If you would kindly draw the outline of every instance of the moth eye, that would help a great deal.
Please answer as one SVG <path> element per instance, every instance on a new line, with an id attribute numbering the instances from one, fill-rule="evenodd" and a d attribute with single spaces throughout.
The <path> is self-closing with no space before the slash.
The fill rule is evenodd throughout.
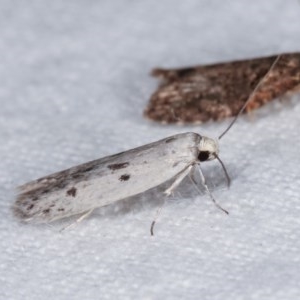
<path id="1" fill-rule="evenodd" d="M 198 156 L 199 161 L 204 161 L 208 160 L 209 156 L 209 152 L 207 151 L 200 151 L 199 155 Z"/>

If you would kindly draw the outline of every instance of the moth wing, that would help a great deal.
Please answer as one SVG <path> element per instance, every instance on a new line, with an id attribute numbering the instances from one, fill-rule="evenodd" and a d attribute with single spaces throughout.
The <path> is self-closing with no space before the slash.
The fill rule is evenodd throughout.
<path id="1" fill-rule="evenodd" d="M 20 193 L 14 206 L 14 212 L 21 220 L 37 222 L 47 222 L 85 212 L 97 207 L 101 207 L 130 196 L 136 195 L 161 184 L 172 178 L 192 164 L 197 160 L 198 148 L 201 136 L 195 133 L 185 133 L 172 136 L 156 142 L 124 152 L 93 161 L 56 173 L 25 184 L 19 188 Z"/>

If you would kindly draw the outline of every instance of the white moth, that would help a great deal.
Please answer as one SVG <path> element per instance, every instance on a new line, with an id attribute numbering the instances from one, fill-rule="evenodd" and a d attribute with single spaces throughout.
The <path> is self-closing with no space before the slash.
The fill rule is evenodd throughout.
<path id="1" fill-rule="evenodd" d="M 169 195 L 189 172 L 193 167 L 203 161 L 214 159 L 218 154 L 218 144 L 212 139 L 203 137 L 196 133 L 183 133 L 166 138 L 156 142 L 114 155 L 93 161 L 47 176 L 26 184 L 20 187 L 20 193 L 14 207 L 15 214 L 23 220 L 37 222 L 49 222 L 76 214 L 87 213 L 94 209 L 146 191 L 174 178 L 174 183 L 164 192 Z"/>
<path id="2" fill-rule="evenodd" d="M 218 155 L 219 151 L 218 142 L 213 139 L 189 132 L 172 136 L 153 143 L 77 166 L 36 180 L 19 187 L 19 194 L 13 208 L 15 215 L 23 221 L 31 221 L 37 223 L 48 222 L 82 213 L 80 220 L 96 208 L 104 206 L 128 197 L 142 193 L 167 181 L 173 179 L 172 185 L 164 192 L 169 196 L 185 177 L 191 173 L 193 168 L 198 164 L 202 182 L 213 202 L 226 213 L 215 201 L 206 184 L 200 166 L 201 162 L 218 159 L 224 170 L 229 184 L 229 177 L 223 164 Z M 219 139 L 227 132 L 247 105 L 264 79 L 270 72 L 278 60 L 279 55 L 268 72 L 258 84 L 239 113 Z M 153 229 L 154 221 L 151 228 L 151 234 Z"/>

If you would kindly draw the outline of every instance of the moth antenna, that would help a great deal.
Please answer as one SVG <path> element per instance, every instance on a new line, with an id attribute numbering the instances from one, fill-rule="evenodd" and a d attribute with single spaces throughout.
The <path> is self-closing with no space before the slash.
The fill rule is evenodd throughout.
<path id="1" fill-rule="evenodd" d="M 230 129 L 237 120 L 241 114 L 242 113 L 253 98 L 253 97 L 262 84 L 264 80 L 271 72 L 272 71 L 279 60 L 281 56 L 282 55 L 278 55 L 272 64 L 268 71 L 260 80 L 254 89 L 251 93 L 247 100 L 244 104 L 243 106 L 238 113 L 234 118 L 227 128 L 225 130 L 218 138 L 220 140 Z"/>
<path id="2" fill-rule="evenodd" d="M 218 160 L 222 167 L 226 177 L 227 181 L 228 187 L 230 187 L 231 181 L 230 177 L 224 164 L 217 154 L 216 153 L 214 154 L 217 160 Z"/>
<path id="3" fill-rule="evenodd" d="M 201 179 L 202 183 L 206 190 L 210 198 L 216 207 L 228 215 L 229 213 L 229 212 L 217 203 L 217 202 L 210 191 L 206 183 L 206 179 L 205 179 L 204 175 L 200 166 L 200 164 L 198 164 L 198 169 Z M 192 181 L 198 191 L 200 192 L 199 188 L 198 187 L 196 182 L 192 176 L 189 176 L 189 177 Z"/>

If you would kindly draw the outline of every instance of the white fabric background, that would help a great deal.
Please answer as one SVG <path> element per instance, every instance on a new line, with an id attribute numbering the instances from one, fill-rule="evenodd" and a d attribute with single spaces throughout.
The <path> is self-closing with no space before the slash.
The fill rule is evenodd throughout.
<path id="1" fill-rule="evenodd" d="M 232 178 L 232 187 L 227 190 L 221 167 L 215 162 L 207 163 L 205 170 L 216 199 L 231 213 L 227 216 L 214 207 L 207 196 L 197 194 L 188 181 L 183 182 L 176 194 L 165 206 L 156 228 L 156 237 L 149 236 L 149 227 L 162 196 L 159 190 L 146 193 L 129 201 L 101 209 L 74 229 L 59 233 L 62 224 L 36 226 L 20 224 L 12 215 L 10 209 L 14 200 L 15 186 L 36 178 L 81 163 L 145 144 L 179 132 L 192 131 L 215 137 L 224 130 L 228 122 L 212 123 L 196 127 L 160 126 L 144 119 L 141 112 L 158 83 L 147 74 L 155 66 L 175 67 L 253 57 L 300 50 L 300 1 L 271 0 L 267 1 L 211 1 L 207 0 L 163 1 L 59 1 L 29 1 L 5 0 L 0 2 L 0 155 L 1 159 L 0 178 L 0 299 L 300 299 L 300 199 L 299 144 L 300 110 L 299 95 L 295 95 L 292 100 L 270 105 L 249 117 L 242 118 L 220 143 L 221 157 L 227 166 Z"/>

